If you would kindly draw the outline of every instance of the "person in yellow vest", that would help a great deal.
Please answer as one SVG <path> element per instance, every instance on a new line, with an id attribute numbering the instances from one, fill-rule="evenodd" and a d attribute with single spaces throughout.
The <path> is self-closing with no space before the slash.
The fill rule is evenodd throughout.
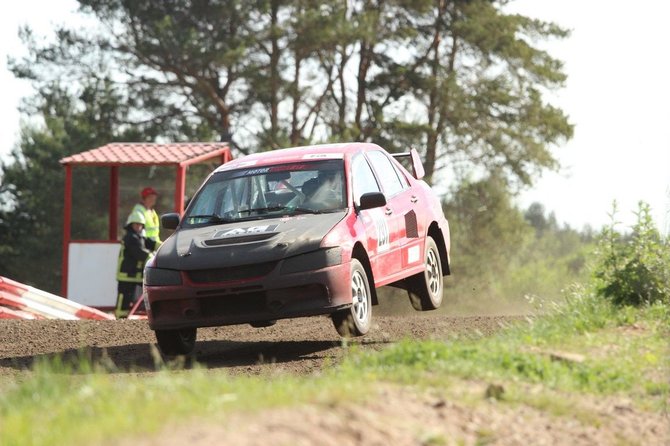
<path id="1" fill-rule="evenodd" d="M 139 213 L 131 213 L 125 227 L 126 233 L 122 240 L 122 244 L 118 259 L 117 276 L 118 286 L 115 312 L 116 318 L 126 318 L 135 300 L 141 295 L 144 266 L 156 248 L 156 242 L 143 236 L 145 221 L 143 215 Z"/>
<path id="2" fill-rule="evenodd" d="M 134 206 L 126 222 L 126 226 L 135 214 L 141 214 L 144 218 L 145 224 L 143 234 L 146 238 L 153 240 L 156 244 L 156 248 L 161 245 L 160 234 L 159 217 L 154 207 L 157 199 L 157 191 L 151 187 L 145 187 L 141 192 L 141 201 Z"/>

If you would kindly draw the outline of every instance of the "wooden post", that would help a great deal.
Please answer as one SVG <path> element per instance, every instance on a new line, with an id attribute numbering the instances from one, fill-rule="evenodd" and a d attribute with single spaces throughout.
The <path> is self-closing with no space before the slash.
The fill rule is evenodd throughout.
<path id="1" fill-rule="evenodd" d="M 175 211 L 181 215 L 183 214 L 184 208 L 185 181 L 186 166 L 178 165 L 177 168 L 176 182 L 174 199 L 175 203 Z"/>
<path id="2" fill-rule="evenodd" d="M 62 268 L 61 291 L 62 297 L 67 298 L 68 278 L 69 247 L 71 232 L 71 222 L 72 200 L 71 191 L 72 193 L 72 167 L 69 163 L 65 165 L 66 173 L 64 195 L 64 215 L 63 230 L 62 253 Z"/>
<path id="3" fill-rule="evenodd" d="M 109 212 L 109 241 L 116 241 L 118 237 L 118 228 L 117 230 L 118 222 L 119 200 L 119 166 L 112 166 L 110 169 L 110 189 Z"/>
<path id="4" fill-rule="evenodd" d="M 229 150 L 227 150 L 223 152 L 221 158 L 221 164 L 224 164 L 230 161 L 231 161 L 231 154 Z"/>

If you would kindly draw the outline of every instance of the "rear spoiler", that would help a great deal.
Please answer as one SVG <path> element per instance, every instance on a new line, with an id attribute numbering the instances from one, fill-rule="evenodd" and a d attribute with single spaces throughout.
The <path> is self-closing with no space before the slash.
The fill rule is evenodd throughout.
<path id="1" fill-rule="evenodd" d="M 417 150 L 412 148 L 409 152 L 395 153 L 390 154 L 417 179 L 420 180 L 425 176 L 425 170 Z"/>

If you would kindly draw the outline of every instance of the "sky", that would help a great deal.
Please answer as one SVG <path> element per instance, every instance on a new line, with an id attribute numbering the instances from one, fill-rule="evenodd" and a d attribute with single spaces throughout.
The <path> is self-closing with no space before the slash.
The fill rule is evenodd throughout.
<path id="1" fill-rule="evenodd" d="M 523 209 L 536 200 L 555 213 L 557 220 L 580 230 L 585 224 L 597 228 L 608 223 L 613 200 L 617 200 L 622 230 L 634 223 L 637 204 L 641 199 L 651 205 L 654 219 L 663 233 L 670 234 L 670 60 L 670 28 L 666 25 L 670 12 L 670 3 L 656 0 L 639 0 L 633 3 L 622 0 L 540 0 L 516 0 L 507 7 L 508 11 L 556 23 L 573 32 L 568 39 L 539 44 L 555 57 L 564 61 L 568 78 L 565 88 L 552 92 L 548 100 L 565 111 L 575 126 L 574 138 L 553 150 L 562 167 L 559 172 L 545 172 L 533 187 L 520 195 L 518 203 Z M 18 26 L 29 24 L 38 36 L 49 36 L 56 24 L 78 24 L 76 0 L 23 0 L 5 9 L 0 18 L 0 114 L 3 124 L 0 128 L 0 159 L 6 162 L 19 137 L 20 118 L 17 108 L 21 99 L 32 92 L 29 84 L 15 79 L 5 66 L 8 55 L 17 56 L 25 52 L 17 35 Z"/>
<path id="2" fill-rule="evenodd" d="M 534 0 L 518 0 L 509 9 L 531 17 L 554 22 L 573 31 L 569 39 L 544 46 L 552 55 L 564 61 L 568 80 L 565 88 L 555 93 L 552 102 L 566 111 L 575 127 L 575 134 L 572 140 L 554 152 L 563 166 L 561 172 L 545 174 L 532 189 L 521 196 L 522 206 L 537 200 L 554 211 L 558 219 L 578 228 L 587 223 L 595 227 L 608 223 L 612 201 L 616 199 L 620 212 L 618 220 L 625 226 L 634 223 L 638 201 L 642 200 L 651 205 L 654 219 L 661 230 L 668 235 L 670 227 L 670 90 L 670 28 L 666 25 L 670 12 L 670 3 L 653 0 L 624 1 Z"/>

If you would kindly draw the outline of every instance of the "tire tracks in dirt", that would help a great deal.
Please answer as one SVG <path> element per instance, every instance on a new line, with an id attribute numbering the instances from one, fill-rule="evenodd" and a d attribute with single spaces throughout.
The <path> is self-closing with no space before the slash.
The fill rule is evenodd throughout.
<path id="1" fill-rule="evenodd" d="M 77 362 L 81 356 L 105 363 L 113 370 L 119 373 L 151 373 L 160 369 L 154 336 L 146 321 L 72 321 L 52 320 L 24 321 L 9 320 L 0 322 L 0 376 L 20 374 L 31 367 L 39 360 L 60 357 Z M 243 325 L 199 329 L 194 358 L 201 365 L 209 369 L 221 369 L 233 374 L 254 375 L 278 371 L 302 375 L 316 372 L 339 361 L 347 350 L 327 317 L 280 320 L 275 326 L 258 329 Z M 376 316 L 369 335 L 348 342 L 366 350 L 379 350 L 402 339 L 446 339 L 461 336 L 488 335 L 523 318 L 511 316 L 489 316 L 455 317 L 437 313 L 423 313 L 404 316 Z"/>

